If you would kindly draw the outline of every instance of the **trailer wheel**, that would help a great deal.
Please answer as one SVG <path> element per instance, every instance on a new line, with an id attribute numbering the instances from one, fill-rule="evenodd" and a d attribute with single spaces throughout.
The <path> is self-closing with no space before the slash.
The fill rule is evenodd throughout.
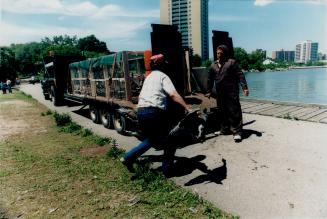
<path id="1" fill-rule="evenodd" d="M 100 111 L 100 117 L 101 123 L 102 123 L 104 127 L 109 128 L 113 128 L 113 121 L 111 113 L 107 110 L 103 109 L 101 110 Z"/>
<path id="2" fill-rule="evenodd" d="M 116 113 L 113 114 L 113 125 L 115 130 L 120 134 L 125 134 L 126 132 L 126 121 L 125 117 L 120 114 L 116 112 Z"/>
<path id="3" fill-rule="evenodd" d="M 100 118 L 99 111 L 95 106 L 90 105 L 89 108 L 90 117 L 93 122 L 97 124 L 101 123 L 100 122 Z"/>

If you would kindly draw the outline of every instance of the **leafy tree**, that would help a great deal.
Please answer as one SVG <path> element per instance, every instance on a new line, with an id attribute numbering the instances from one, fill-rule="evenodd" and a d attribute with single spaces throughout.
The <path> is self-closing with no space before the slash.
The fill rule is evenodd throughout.
<path id="1" fill-rule="evenodd" d="M 205 60 L 202 64 L 203 67 L 207 67 L 211 66 L 212 62 L 210 59 L 206 59 L 208 60 Z"/>
<path id="2" fill-rule="evenodd" d="M 51 52 L 52 52 L 57 55 L 80 55 L 80 51 L 78 48 L 78 41 L 76 36 L 71 37 L 67 35 L 63 35 L 65 36 L 55 36 L 51 39 L 47 37 L 43 39 L 42 39 L 41 43 L 42 47 L 42 56 L 47 56 Z"/>
<path id="3" fill-rule="evenodd" d="M 23 74 L 23 75 L 34 74 L 38 71 L 37 70 L 35 66 L 35 63 L 41 63 L 42 59 L 42 48 L 40 43 L 32 42 L 33 43 L 19 44 L 12 44 L 10 48 L 11 48 L 15 55 L 15 57 L 17 64 L 17 70 Z"/>
<path id="4" fill-rule="evenodd" d="M 261 50 L 255 50 L 257 51 L 253 51 L 249 56 L 249 69 L 255 69 L 261 71 L 263 71 L 265 68 L 263 64 L 264 58 L 265 60 L 265 55 L 263 51 Z"/>
<path id="5" fill-rule="evenodd" d="M 86 37 L 78 39 L 78 45 L 77 45 L 80 51 L 86 51 L 102 53 L 109 53 L 109 51 L 107 47 L 105 42 L 99 40 L 93 35 L 91 35 Z"/>
<path id="6" fill-rule="evenodd" d="M 239 47 L 235 47 L 237 48 L 234 48 L 234 55 L 235 59 L 238 63 L 241 69 L 245 70 L 249 70 L 249 56 L 247 52 L 246 53 L 245 49 Z"/>
<path id="7" fill-rule="evenodd" d="M 16 64 L 14 52 L 9 48 L 7 47 L 0 47 L 0 81 L 4 81 L 3 82 L 7 79 L 10 79 L 11 81 L 15 81 L 16 75 L 16 70 L 15 68 Z"/>
<path id="8" fill-rule="evenodd" d="M 193 55 L 191 58 L 192 62 L 192 66 L 195 67 L 200 67 L 202 63 L 202 61 L 201 57 L 197 54 Z"/>

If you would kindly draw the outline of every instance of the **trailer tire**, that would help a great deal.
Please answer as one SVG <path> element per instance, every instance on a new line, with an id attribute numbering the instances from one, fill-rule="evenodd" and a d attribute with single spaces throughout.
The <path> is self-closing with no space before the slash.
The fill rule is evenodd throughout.
<path id="1" fill-rule="evenodd" d="M 126 120 L 124 116 L 117 112 L 116 111 L 113 115 L 113 123 L 114 129 L 120 134 L 124 134 L 122 135 L 126 134 Z"/>
<path id="2" fill-rule="evenodd" d="M 111 113 L 107 110 L 103 109 L 101 110 L 100 111 L 100 118 L 101 122 L 105 128 L 107 128 L 112 129 L 113 127 L 113 119 Z"/>
<path id="3" fill-rule="evenodd" d="M 99 111 L 95 106 L 91 105 L 90 104 L 89 109 L 90 117 L 93 122 L 97 124 L 101 123 L 100 122 L 100 118 Z"/>

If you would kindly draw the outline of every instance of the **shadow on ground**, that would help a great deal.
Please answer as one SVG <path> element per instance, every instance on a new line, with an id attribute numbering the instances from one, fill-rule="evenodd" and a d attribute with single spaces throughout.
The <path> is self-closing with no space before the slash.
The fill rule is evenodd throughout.
<path id="1" fill-rule="evenodd" d="M 174 156 L 175 161 L 171 171 L 169 177 L 179 177 L 191 174 L 195 170 L 199 170 L 205 174 L 196 177 L 185 184 L 185 186 L 189 186 L 202 183 L 208 183 L 212 182 L 218 184 L 222 184 L 222 181 L 227 178 L 227 169 L 226 160 L 222 159 L 223 166 L 218 167 L 214 169 L 210 170 L 205 163 L 201 162 L 207 157 L 204 155 L 198 155 L 190 158 Z M 162 155 L 148 155 L 143 157 L 149 162 L 162 162 Z M 160 170 L 160 167 L 155 170 Z"/>

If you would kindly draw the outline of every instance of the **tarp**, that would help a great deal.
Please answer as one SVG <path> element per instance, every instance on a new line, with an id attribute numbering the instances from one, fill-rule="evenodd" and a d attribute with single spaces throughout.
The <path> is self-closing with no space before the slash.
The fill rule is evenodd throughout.
<path id="1" fill-rule="evenodd" d="M 88 71 L 90 66 L 94 61 L 94 59 L 88 59 L 88 60 L 77 62 L 71 63 L 69 66 L 70 69 L 75 69 L 79 68 L 85 70 L 87 70 Z"/>

